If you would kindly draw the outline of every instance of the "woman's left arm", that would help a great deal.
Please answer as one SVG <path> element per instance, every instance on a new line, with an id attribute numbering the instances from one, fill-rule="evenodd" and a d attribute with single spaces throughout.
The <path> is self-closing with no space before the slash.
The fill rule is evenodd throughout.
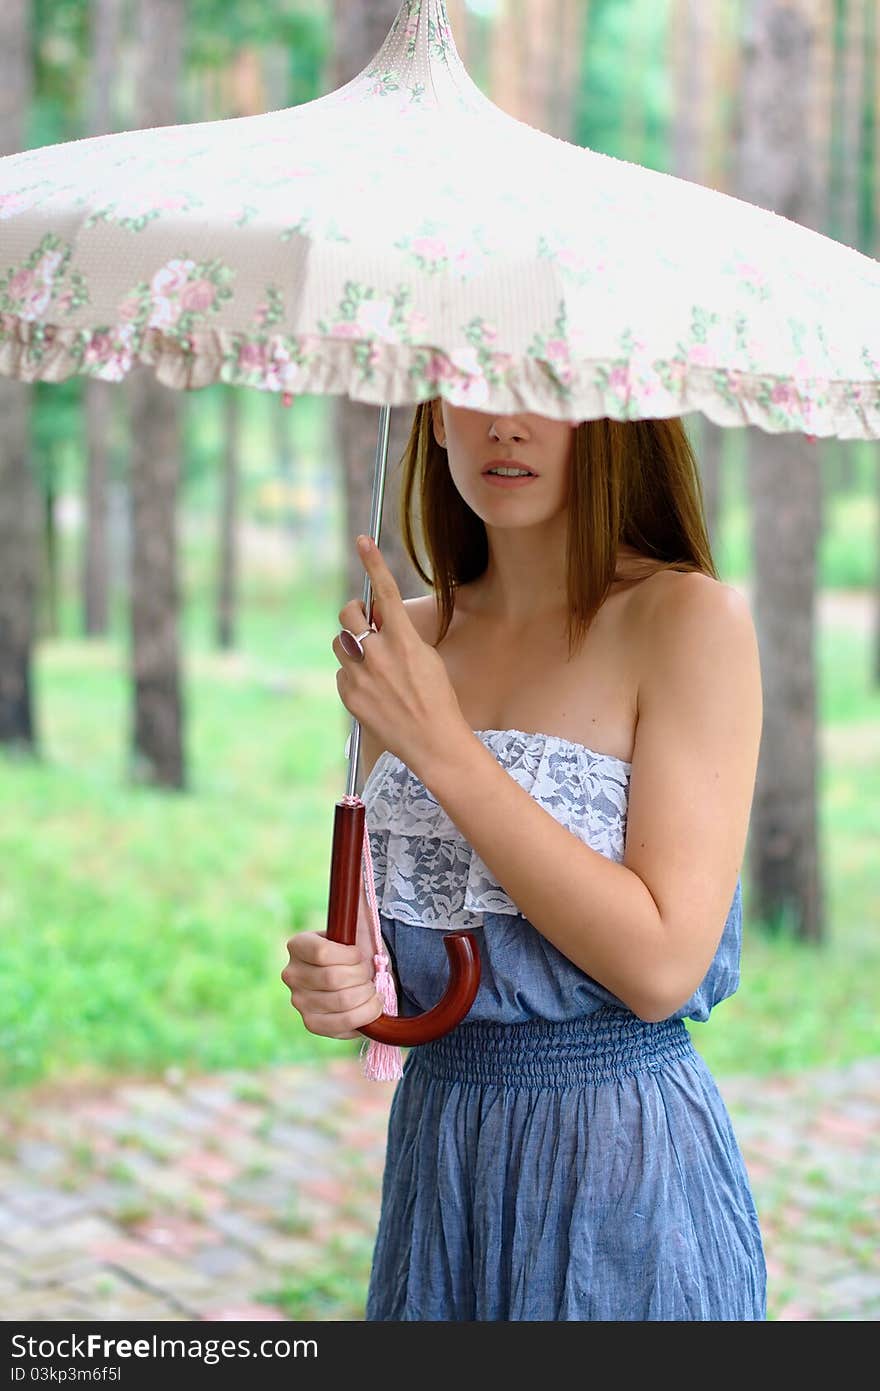
<path id="1" fill-rule="evenodd" d="M 467 725 L 458 723 L 442 750 L 430 749 L 412 767 L 530 923 L 575 964 L 617 996 L 642 1019 L 655 1022 L 674 1013 L 699 986 L 718 947 L 744 853 L 758 761 L 763 715 L 759 651 L 749 606 L 736 589 L 700 574 L 686 574 L 658 587 L 646 619 L 645 661 L 639 684 L 637 725 L 631 771 L 624 859 L 619 864 L 584 844 L 520 787 Z"/>

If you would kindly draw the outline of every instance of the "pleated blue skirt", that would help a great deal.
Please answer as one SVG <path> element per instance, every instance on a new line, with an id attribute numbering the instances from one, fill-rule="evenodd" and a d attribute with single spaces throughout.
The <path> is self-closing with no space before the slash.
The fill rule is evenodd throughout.
<path id="1" fill-rule="evenodd" d="M 649 1024 L 626 1010 L 606 1007 L 584 1017 L 555 1021 L 538 1018 L 515 1024 L 467 1020 L 444 1038 L 409 1050 L 391 1105 L 380 1217 L 365 1311 L 366 1320 L 544 1321 L 765 1320 L 766 1270 L 759 1224 L 745 1166 L 722 1096 L 680 1017 Z"/>

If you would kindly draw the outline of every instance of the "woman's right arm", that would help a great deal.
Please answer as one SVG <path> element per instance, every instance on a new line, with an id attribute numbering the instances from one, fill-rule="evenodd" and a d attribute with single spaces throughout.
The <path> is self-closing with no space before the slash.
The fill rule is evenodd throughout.
<path id="1" fill-rule="evenodd" d="M 373 985 L 374 968 L 373 959 L 374 949 L 365 889 L 361 873 L 356 946 L 347 946 L 329 941 L 324 933 L 300 933 L 287 940 L 289 962 L 280 975 L 291 992 L 291 1003 L 301 1014 L 306 1028 L 313 1033 L 340 1038 L 356 1038 L 360 1027 L 374 1021 L 383 1011 L 382 1003 Z M 436 606 L 432 595 L 404 599 L 408 613 L 424 640 L 432 642 L 436 624 Z M 362 724 L 360 734 L 360 793 L 383 749 Z M 395 975 L 395 984 L 400 999 L 400 987 Z"/>

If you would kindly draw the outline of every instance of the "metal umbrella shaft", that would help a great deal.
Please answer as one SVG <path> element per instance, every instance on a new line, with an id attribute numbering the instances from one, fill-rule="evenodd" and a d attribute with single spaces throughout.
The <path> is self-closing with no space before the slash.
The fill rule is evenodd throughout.
<path id="1" fill-rule="evenodd" d="M 360 724 L 354 717 L 346 747 L 349 762 L 346 793 L 335 805 L 327 926 L 327 938 L 346 944 L 356 944 L 365 822 L 364 803 L 350 803 L 347 799 L 354 799 L 360 751 Z M 465 1017 L 477 993 L 480 977 L 480 958 L 474 934 L 466 930 L 447 932 L 443 938 L 450 969 L 446 991 L 435 1006 L 421 1015 L 402 1018 L 383 1014 L 359 1031 L 377 1042 L 407 1046 L 428 1042 L 450 1031 Z M 369 533 L 379 545 L 387 463 L 391 406 L 381 406 L 371 501 Z M 368 622 L 372 622 L 372 585 L 368 574 L 364 581 L 363 603 Z"/>

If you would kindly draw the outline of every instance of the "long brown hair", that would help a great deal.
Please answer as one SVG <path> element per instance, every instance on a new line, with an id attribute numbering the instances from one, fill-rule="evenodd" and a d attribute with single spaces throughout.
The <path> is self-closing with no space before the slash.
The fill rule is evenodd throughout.
<path id="1" fill-rule="evenodd" d="M 606 418 L 581 422 L 574 431 L 567 540 L 568 641 L 570 658 L 573 646 L 581 644 L 614 579 L 619 545 L 628 545 L 655 560 L 654 568 L 702 572 L 718 580 L 705 524 L 702 486 L 695 456 L 680 417 L 619 422 Z M 405 549 L 420 578 L 434 590 L 441 618 L 435 646 L 444 638 L 453 617 L 455 588 L 479 577 L 488 564 L 488 541 L 484 523 L 462 498 L 451 477 L 446 451 L 434 439 L 431 400 L 418 403 L 402 461 L 399 528 Z M 414 497 L 418 493 L 421 537 L 429 569 L 422 563 L 415 540 Z"/>

